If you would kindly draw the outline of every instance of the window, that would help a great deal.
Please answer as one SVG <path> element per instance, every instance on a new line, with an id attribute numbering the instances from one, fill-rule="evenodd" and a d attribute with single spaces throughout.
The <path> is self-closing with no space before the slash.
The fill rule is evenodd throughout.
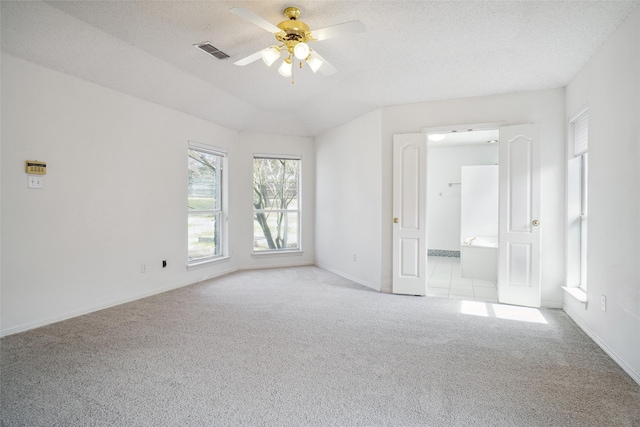
<path id="1" fill-rule="evenodd" d="M 301 220 L 300 201 L 300 175 L 301 161 L 299 157 L 285 156 L 259 155 L 254 155 L 253 172 L 254 233 L 254 252 L 271 251 L 300 251 L 300 224 Z"/>
<path id="2" fill-rule="evenodd" d="M 568 281 L 570 286 L 577 286 L 586 291 L 587 283 L 587 242 L 588 184 L 588 114 L 586 110 L 571 118 L 569 125 L 569 135 L 570 149 L 573 153 L 573 158 L 569 159 L 568 172 Z"/>
<path id="3" fill-rule="evenodd" d="M 224 151 L 213 147 L 190 142 L 188 150 L 188 261 L 189 265 L 197 264 L 225 256 L 226 229 L 225 176 L 225 166 L 226 156 Z"/>
<path id="4" fill-rule="evenodd" d="M 581 167 L 580 180 L 581 187 L 580 196 L 580 287 L 586 290 L 587 284 L 587 232 L 588 190 L 588 153 L 585 153 L 580 156 Z"/>

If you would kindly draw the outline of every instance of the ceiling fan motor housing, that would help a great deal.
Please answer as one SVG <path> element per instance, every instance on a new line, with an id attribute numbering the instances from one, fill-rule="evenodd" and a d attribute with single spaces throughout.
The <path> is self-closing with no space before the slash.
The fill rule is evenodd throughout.
<path id="1" fill-rule="evenodd" d="M 294 7 L 285 8 L 284 14 L 289 19 L 279 23 L 277 27 L 281 29 L 283 33 L 276 34 L 276 38 L 281 42 L 286 44 L 288 48 L 293 48 L 298 42 L 308 42 L 311 38 L 311 32 L 309 26 L 305 23 L 298 20 L 300 14 L 300 10 Z"/>

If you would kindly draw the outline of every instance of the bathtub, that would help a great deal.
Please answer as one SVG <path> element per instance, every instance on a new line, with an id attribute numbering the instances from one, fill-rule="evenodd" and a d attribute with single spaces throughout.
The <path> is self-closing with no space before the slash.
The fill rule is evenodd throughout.
<path id="1" fill-rule="evenodd" d="M 497 280 L 497 258 L 498 240 L 497 236 L 472 236 L 463 238 L 461 244 L 461 277 L 491 281 L 495 283 Z"/>

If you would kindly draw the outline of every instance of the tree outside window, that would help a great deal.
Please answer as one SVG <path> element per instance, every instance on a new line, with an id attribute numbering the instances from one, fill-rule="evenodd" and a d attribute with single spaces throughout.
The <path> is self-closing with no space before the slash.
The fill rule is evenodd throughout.
<path id="1" fill-rule="evenodd" d="M 254 160 L 253 177 L 254 229 L 254 251 L 295 250 L 300 250 L 300 186 L 300 159 L 255 156 Z"/>
<path id="2" fill-rule="evenodd" d="M 189 147 L 188 154 L 188 259 L 189 263 L 201 262 L 218 257 L 222 255 L 222 178 L 223 156 L 215 153 Z"/>

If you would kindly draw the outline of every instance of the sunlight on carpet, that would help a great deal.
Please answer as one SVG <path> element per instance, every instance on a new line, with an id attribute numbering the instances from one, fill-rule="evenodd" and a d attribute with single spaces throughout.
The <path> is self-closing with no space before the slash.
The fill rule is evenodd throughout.
<path id="1" fill-rule="evenodd" d="M 461 313 L 471 315 L 486 317 L 492 317 L 500 319 L 520 321 L 525 322 L 546 324 L 548 323 L 544 317 L 538 309 L 527 307 L 514 306 L 480 302 L 472 301 L 461 301 L 460 306 Z"/>

